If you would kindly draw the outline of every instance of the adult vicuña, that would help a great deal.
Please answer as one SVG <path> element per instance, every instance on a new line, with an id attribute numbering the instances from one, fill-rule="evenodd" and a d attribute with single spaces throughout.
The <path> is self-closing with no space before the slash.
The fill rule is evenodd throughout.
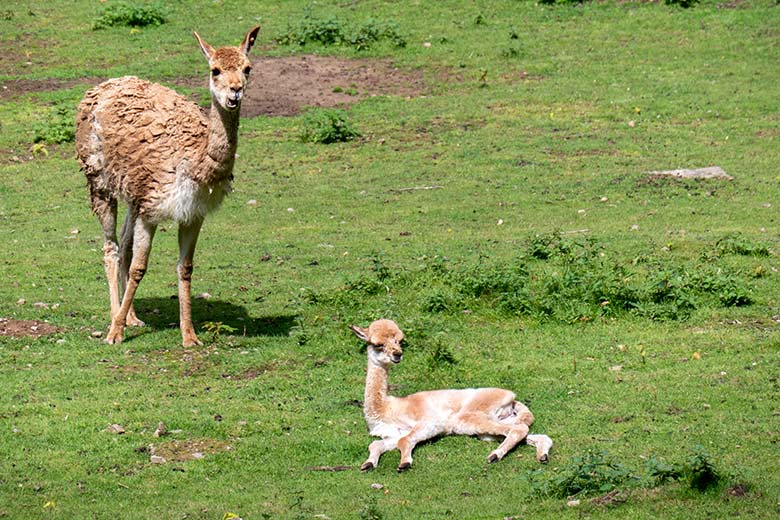
<path id="1" fill-rule="evenodd" d="M 525 439 L 528 444 L 535 446 L 537 461 L 546 464 L 553 442 L 548 436 L 529 434 L 529 428 L 535 419 L 528 408 L 516 400 L 513 392 L 499 388 L 451 389 L 418 392 L 404 397 L 388 396 L 387 375 L 388 367 L 401 361 L 404 334 L 393 320 L 380 319 L 363 328 L 354 325 L 350 327 L 357 336 L 368 344 L 368 365 L 364 401 L 364 413 L 371 435 L 383 438 L 369 444 L 369 458 L 360 466 L 363 471 L 375 469 L 382 454 L 397 447 L 401 454 L 398 472 L 408 469 L 412 463 L 412 451 L 419 442 L 439 436 L 450 435 L 474 435 L 486 440 L 498 440 L 503 437 L 503 442 L 488 455 L 488 462 L 497 462 L 519 443 Z"/>
<path id="2" fill-rule="evenodd" d="M 255 41 L 259 27 L 254 27 L 248 32 L 239 46 L 215 49 L 194 33 L 210 67 L 211 108 L 208 116 L 194 103 L 168 88 L 130 76 L 108 80 L 87 92 L 78 108 L 76 142 L 77 154 L 89 186 L 92 209 L 103 227 L 105 272 L 108 279 L 112 322 L 105 341 L 112 344 L 122 342 L 125 325 L 144 325 L 135 315 L 133 300 L 137 287 L 144 275 L 153 238 L 158 224 L 162 221 L 171 219 L 178 223 L 179 260 L 177 266 L 181 333 L 184 346 L 200 345 L 192 325 L 190 296 L 194 252 L 200 229 L 207 213 L 215 209 L 230 190 L 237 142 L 240 106 L 251 68 L 248 54 Z M 124 200 L 129 206 L 118 243 L 116 233 L 118 199 Z"/>

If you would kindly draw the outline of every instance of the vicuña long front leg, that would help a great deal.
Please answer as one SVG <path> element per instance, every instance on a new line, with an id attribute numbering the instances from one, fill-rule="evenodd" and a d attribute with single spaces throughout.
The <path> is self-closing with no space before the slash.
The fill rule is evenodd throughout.
<path id="1" fill-rule="evenodd" d="M 137 288 L 145 273 L 152 242 L 156 229 L 156 225 L 146 223 L 141 219 L 137 219 L 134 234 L 133 256 L 129 271 L 128 281 L 124 293 L 121 305 L 117 313 L 112 318 L 112 323 L 108 334 L 105 341 L 110 344 L 121 343 L 128 313 L 133 301 Z"/>
<path id="2" fill-rule="evenodd" d="M 371 443 L 369 447 L 369 458 L 362 464 L 360 469 L 363 471 L 369 471 L 378 466 L 378 461 L 382 454 L 396 448 L 398 444 L 398 438 L 387 438 L 385 439 L 377 440 Z"/>
<path id="3" fill-rule="evenodd" d="M 413 461 L 412 452 L 415 446 L 419 443 L 427 440 L 437 435 L 440 431 L 428 424 L 422 423 L 418 423 L 409 433 L 398 440 L 398 448 L 401 454 L 400 463 L 397 469 L 399 472 L 404 471 L 410 468 Z"/>
<path id="4" fill-rule="evenodd" d="M 180 312 L 180 326 L 183 346 L 203 345 L 196 336 L 192 322 L 191 303 L 191 284 L 194 252 L 203 220 L 197 220 L 189 224 L 180 224 L 178 237 L 180 253 L 177 267 L 178 279 L 178 289 Z"/>

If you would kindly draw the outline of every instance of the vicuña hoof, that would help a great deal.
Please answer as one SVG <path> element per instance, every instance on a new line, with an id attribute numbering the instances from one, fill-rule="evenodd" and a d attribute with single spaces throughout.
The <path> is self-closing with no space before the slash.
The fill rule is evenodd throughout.
<path id="1" fill-rule="evenodd" d="M 403 472 L 411 468 L 411 463 L 407 462 L 404 462 L 399 465 L 397 469 L 398 473 Z"/>
<path id="2" fill-rule="evenodd" d="M 105 343 L 113 345 L 114 344 L 120 344 L 123 340 L 123 331 L 116 331 L 112 328 L 107 335 L 105 339 Z"/>
<path id="3" fill-rule="evenodd" d="M 546 453 L 539 458 L 539 462 L 542 464 L 547 464 L 548 462 L 548 456 Z"/>
<path id="4" fill-rule="evenodd" d="M 360 470 L 366 472 L 371 471 L 375 469 L 375 465 L 371 462 L 370 461 L 366 461 L 361 465 Z"/>
<path id="5" fill-rule="evenodd" d="M 488 463 L 494 463 L 499 461 L 500 459 L 498 455 L 494 453 L 491 453 L 488 458 Z"/>
<path id="6" fill-rule="evenodd" d="M 192 335 L 193 336 L 184 337 L 182 343 L 183 347 L 189 347 L 202 346 L 203 344 L 196 336 Z"/>
<path id="7" fill-rule="evenodd" d="M 128 316 L 126 319 L 126 326 L 137 327 L 141 327 L 145 326 L 145 322 L 144 322 L 136 317 L 136 316 L 128 314 Z"/>

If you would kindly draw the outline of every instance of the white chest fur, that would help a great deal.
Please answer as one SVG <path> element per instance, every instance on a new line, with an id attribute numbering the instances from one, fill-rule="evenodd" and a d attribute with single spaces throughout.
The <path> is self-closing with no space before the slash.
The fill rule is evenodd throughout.
<path id="1" fill-rule="evenodd" d="M 200 185 L 183 173 L 180 169 L 171 188 L 163 196 L 154 213 L 154 220 L 160 221 L 170 219 L 180 223 L 190 223 L 198 219 L 203 219 L 210 212 L 218 208 L 227 193 L 231 192 L 231 181 L 227 179 L 210 185 Z"/>

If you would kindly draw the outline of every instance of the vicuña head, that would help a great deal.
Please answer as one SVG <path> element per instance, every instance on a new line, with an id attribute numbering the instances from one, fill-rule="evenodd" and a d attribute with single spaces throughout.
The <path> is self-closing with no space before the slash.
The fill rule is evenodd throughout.
<path id="1" fill-rule="evenodd" d="M 364 414 L 371 434 L 382 438 L 369 444 L 369 458 L 360 467 L 365 471 L 375 469 L 382 453 L 398 448 L 402 454 L 398 471 L 409 469 L 412 463 L 412 451 L 417 443 L 439 436 L 450 435 L 472 435 L 487 440 L 502 440 L 501 444 L 487 456 L 488 462 L 496 462 L 523 440 L 536 447 L 538 462 L 546 463 L 553 442 L 548 436 L 529 434 L 529 428 L 535 419 L 527 407 L 515 399 L 515 394 L 508 390 L 497 388 L 448 389 L 418 392 L 404 397 L 388 396 L 387 372 L 389 367 L 400 362 L 403 354 L 401 345 L 405 335 L 393 320 L 379 319 L 366 327 L 350 326 L 351 330 L 367 344 L 368 364 L 364 397 Z"/>
<path id="2" fill-rule="evenodd" d="M 388 366 L 392 364 L 400 363 L 403 355 L 402 344 L 404 340 L 404 334 L 393 320 L 381 319 L 373 322 L 367 328 L 363 328 L 353 325 L 349 328 L 361 339 L 367 343 L 369 360 L 379 366 Z"/>
<path id="3" fill-rule="evenodd" d="M 198 33 L 194 32 L 203 53 L 209 62 L 210 72 L 210 91 L 213 103 L 218 107 L 228 111 L 238 110 L 243 96 L 252 67 L 251 63 L 247 57 L 249 51 L 253 45 L 260 27 L 256 27 L 248 32 L 241 44 L 237 47 L 223 47 L 216 50 L 201 38 Z"/>

